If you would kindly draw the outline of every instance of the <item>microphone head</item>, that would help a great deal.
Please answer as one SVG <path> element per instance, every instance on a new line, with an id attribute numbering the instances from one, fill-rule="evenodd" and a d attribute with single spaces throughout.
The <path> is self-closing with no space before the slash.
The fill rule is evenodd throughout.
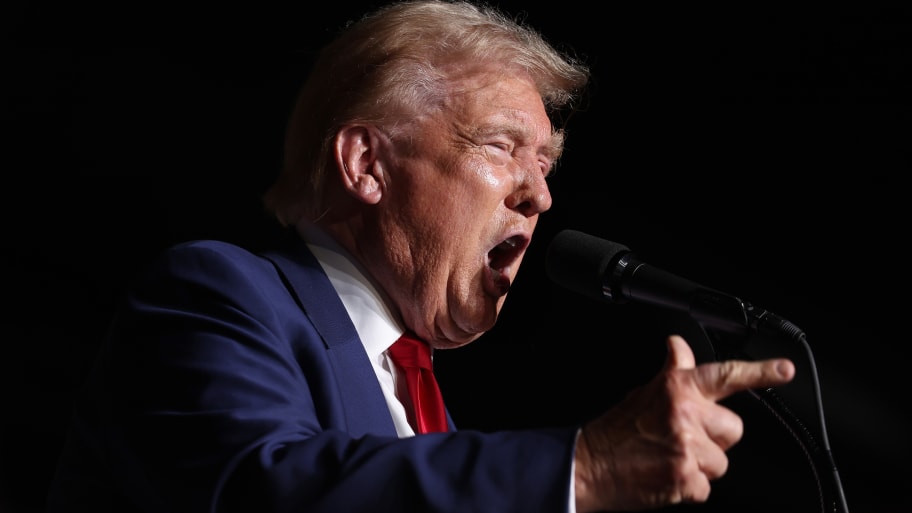
<path id="1" fill-rule="evenodd" d="M 609 267 L 622 256 L 630 251 L 625 245 L 609 241 L 575 230 L 563 230 L 552 239 L 546 254 L 546 273 L 552 281 L 570 290 L 591 298 L 602 301 L 609 299 L 611 295 L 606 295 L 604 288 Z"/>

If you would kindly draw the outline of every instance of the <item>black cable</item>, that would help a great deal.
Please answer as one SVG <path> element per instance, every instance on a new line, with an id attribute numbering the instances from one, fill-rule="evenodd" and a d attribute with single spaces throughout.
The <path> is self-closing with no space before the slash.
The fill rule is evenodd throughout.
<path id="1" fill-rule="evenodd" d="M 796 440 L 808 459 L 818 487 L 822 513 L 849 513 L 848 505 L 845 497 L 843 485 L 837 469 L 828 438 L 820 383 L 812 350 L 805 334 L 795 326 L 794 329 L 787 329 L 779 333 L 787 333 L 792 341 L 799 343 L 806 356 L 813 390 L 813 401 L 820 428 L 819 440 L 792 410 L 774 389 L 756 390 L 750 391 L 750 395 L 760 401 L 783 425 Z M 740 345 L 721 341 L 722 333 L 713 331 L 700 324 L 701 328 L 711 343 L 717 360 L 735 357 L 745 357 L 741 352 L 731 349 Z M 824 472 L 829 473 L 832 499 L 827 499 L 822 478 Z M 827 502 L 833 508 L 828 510 Z M 821 471 L 820 466 L 827 467 Z"/>

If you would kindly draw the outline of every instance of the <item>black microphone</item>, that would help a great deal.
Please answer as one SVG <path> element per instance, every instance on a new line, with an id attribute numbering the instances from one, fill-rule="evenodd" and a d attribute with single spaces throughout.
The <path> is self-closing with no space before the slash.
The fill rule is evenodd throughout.
<path id="1" fill-rule="evenodd" d="M 556 235 L 548 247 L 546 258 L 547 274 L 552 281 L 570 290 L 596 300 L 620 303 L 630 301 L 641 302 L 687 313 L 703 327 L 737 335 L 746 335 L 753 332 L 787 336 L 796 340 L 804 337 L 804 333 L 792 323 L 766 310 L 759 309 L 739 298 L 696 283 L 642 262 L 627 246 L 595 237 L 575 230 L 564 230 Z"/>

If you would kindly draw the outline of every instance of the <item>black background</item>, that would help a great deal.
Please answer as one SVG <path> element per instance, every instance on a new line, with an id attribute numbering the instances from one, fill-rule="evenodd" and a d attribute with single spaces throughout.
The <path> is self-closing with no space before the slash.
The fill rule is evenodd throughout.
<path id="1" fill-rule="evenodd" d="M 699 8 L 600 7 L 574 0 L 549 8 L 500 3 L 591 64 L 595 79 L 585 108 L 570 121 L 566 153 L 551 183 L 556 206 L 546 213 L 497 327 L 470 347 L 438 355 L 438 372 L 456 422 L 464 429 L 508 429 L 580 422 L 620 399 L 628 389 L 648 379 L 663 363 L 665 333 L 682 330 L 703 359 L 708 343 L 676 314 L 637 304 L 611 305 L 582 298 L 549 282 L 543 269 L 547 243 L 561 229 L 572 228 L 627 245 L 649 263 L 768 308 L 805 330 L 819 374 L 829 439 L 852 512 L 907 512 L 910 455 L 907 345 L 907 175 L 909 171 L 910 16 L 903 9 L 755 6 Z M 7 144 L 2 187 L 4 290 L 0 511 L 40 512 L 44 488 L 61 442 L 70 400 L 103 333 L 112 303 L 130 275 L 164 245 L 192 238 L 223 238 L 255 247 L 266 243 L 274 228 L 260 211 L 259 196 L 279 169 L 284 122 L 314 51 L 344 22 L 377 3 L 347 2 L 315 9 L 238 6 L 237 10 L 180 10 L 17 7 L 7 24 L 18 43 L 5 58 Z M 731 453 L 731 467 L 701 511 L 813 511 L 815 490 L 798 447 L 748 401 L 731 403 L 747 420 L 744 440 Z M 780 355 L 775 342 L 763 350 Z"/>

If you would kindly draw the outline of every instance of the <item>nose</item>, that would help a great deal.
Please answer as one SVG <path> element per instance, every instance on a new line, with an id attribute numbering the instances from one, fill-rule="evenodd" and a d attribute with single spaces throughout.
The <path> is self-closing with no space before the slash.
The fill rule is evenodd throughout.
<path id="1" fill-rule="evenodd" d="M 514 190 L 506 199 L 506 206 L 512 210 L 516 210 L 528 218 L 544 212 L 551 208 L 552 198 L 545 176 L 537 166 L 533 166 L 533 168 L 521 171 Z"/>

